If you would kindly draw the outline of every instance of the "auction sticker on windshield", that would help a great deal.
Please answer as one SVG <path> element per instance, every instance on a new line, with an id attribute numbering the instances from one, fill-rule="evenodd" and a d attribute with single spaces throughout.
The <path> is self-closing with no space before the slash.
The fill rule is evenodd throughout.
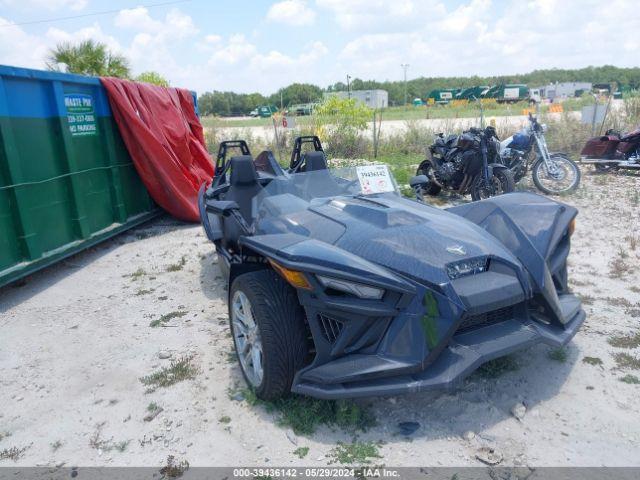
<path id="1" fill-rule="evenodd" d="M 386 165 L 367 165 L 365 166 L 357 166 L 356 169 L 357 174 L 361 187 L 362 194 L 370 194 L 391 192 L 396 191 L 388 169 Z"/>

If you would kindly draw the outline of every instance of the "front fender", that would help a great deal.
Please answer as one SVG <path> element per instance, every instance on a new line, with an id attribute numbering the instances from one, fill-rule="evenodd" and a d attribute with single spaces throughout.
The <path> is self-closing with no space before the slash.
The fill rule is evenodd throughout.
<path id="1" fill-rule="evenodd" d="M 539 195 L 527 193 L 511 193 L 472 203 L 449 208 L 450 212 L 461 216 L 485 229 L 514 254 L 530 274 L 534 284 L 535 291 L 543 296 L 550 309 L 554 311 L 556 318 L 562 319 L 557 292 L 567 291 L 566 278 L 566 260 L 570 249 L 569 224 L 577 214 L 577 209 Z"/>
<path id="2" fill-rule="evenodd" d="M 238 244 L 244 249 L 248 249 L 278 263 L 286 268 L 318 274 L 332 276 L 361 283 L 377 286 L 403 294 L 415 294 L 414 286 L 397 275 L 382 267 L 333 245 L 300 235 L 286 233 L 284 234 L 272 234 L 241 237 Z"/>
<path id="3" fill-rule="evenodd" d="M 504 170 L 509 171 L 509 168 L 506 166 L 502 164 L 496 163 L 492 163 L 488 165 L 490 175 L 492 175 L 494 170 Z"/>

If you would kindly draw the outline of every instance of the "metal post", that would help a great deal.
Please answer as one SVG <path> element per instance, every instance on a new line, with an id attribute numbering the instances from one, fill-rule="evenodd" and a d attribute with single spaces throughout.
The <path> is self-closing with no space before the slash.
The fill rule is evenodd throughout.
<path id="1" fill-rule="evenodd" d="M 348 75 L 346 76 L 347 80 L 347 90 L 349 100 L 351 98 L 350 83 L 350 79 L 351 79 L 350 75 Z"/>
<path id="2" fill-rule="evenodd" d="M 404 103 L 406 109 L 407 103 L 407 69 L 409 66 L 409 64 L 401 64 L 402 69 L 403 67 L 404 75 Z"/>
<path id="3" fill-rule="evenodd" d="M 598 102 L 597 95 L 593 94 L 594 100 L 595 101 L 594 106 L 592 118 L 592 125 L 591 136 L 595 136 L 596 115 L 597 117 Z"/>

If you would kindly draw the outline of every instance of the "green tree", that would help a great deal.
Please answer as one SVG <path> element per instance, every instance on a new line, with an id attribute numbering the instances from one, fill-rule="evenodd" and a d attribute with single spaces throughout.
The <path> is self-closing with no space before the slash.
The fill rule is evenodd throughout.
<path id="1" fill-rule="evenodd" d="M 154 71 L 146 71 L 136 76 L 134 80 L 140 82 L 148 83 L 164 87 L 169 87 L 170 85 L 169 81 L 162 76 L 158 73 Z"/>
<path id="2" fill-rule="evenodd" d="M 60 69 L 59 64 L 65 64 L 68 72 L 85 75 L 104 76 L 111 76 L 123 78 L 128 78 L 130 73 L 128 60 L 124 56 L 110 52 L 106 45 L 92 40 L 86 40 L 75 44 L 65 42 L 58 44 L 54 49 L 50 50 L 46 62 L 48 70 L 59 71 Z"/>
<path id="3" fill-rule="evenodd" d="M 322 138 L 323 143 L 327 143 L 326 152 L 332 156 L 351 158 L 361 156 L 363 152 L 363 147 L 359 133 L 367 128 L 367 123 L 372 117 L 372 110 L 362 103 L 354 99 L 340 97 L 336 95 L 330 95 L 319 105 L 315 108 L 312 117 L 314 133 Z"/>
<path id="4" fill-rule="evenodd" d="M 294 104 L 311 103 L 316 102 L 321 100 L 323 95 L 320 87 L 310 84 L 295 83 L 279 90 L 269 97 L 269 103 L 280 106 L 281 98 L 283 106 L 286 107 Z"/>

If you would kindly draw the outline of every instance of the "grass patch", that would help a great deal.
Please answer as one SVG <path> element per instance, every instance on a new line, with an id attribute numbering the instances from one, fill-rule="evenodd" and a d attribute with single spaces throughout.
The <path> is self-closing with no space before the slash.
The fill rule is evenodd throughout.
<path id="1" fill-rule="evenodd" d="M 293 454 L 297 455 L 300 459 L 302 459 L 306 457 L 309 451 L 309 447 L 300 447 L 293 451 Z"/>
<path id="2" fill-rule="evenodd" d="M 603 361 L 598 357 L 593 357 L 587 356 L 582 359 L 583 363 L 584 363 L 595 366 L 599 366 L 603 365 Z"/>
<path id="3" fill-rule="evenodd" d="M 185 460 L 177 461 L 173 455 L 169 455 L 167 458 L 167 464 L 160 469 L 160 473 L 162 476 L 162 478 L 177 478 L 182 476 L 189 468 L 189 462 Z"/>
<path id="4" fill-rule="evenodd" d="M 640 370 L 640 359 L 637 358 L 627 353 L 614 353 L 614 358 L 619 368 L 625 369 L 629 369 Z"/>
<path id="5" fill-rule="evenodd" d="M 110 451 L 115 450 L 120 452 L 124 452 L 128 446 L 130 442 L 130 440 L 115 442 L 111 439 L 107 440 L 102 439 L 101 434 L 101 430 L 104 424 L 104 423 L 98 425 L 94 433 L 89 440 L 89 444 L 92 448 L 103 451 Z"/>
<path id="6" fill-rule="evenodd" d="M 516 371 L 519 369 L 519 365 L 512 356 L 503 356 L 485 363 L 477 369 L 477 374 L 484 378 L 497 378 L 506 373 Z"/>
<path id="7" fill-rule="evenodd" d="M 337 446 L 330 451 L 328 455 L 331 459 L 329 463 L 337 463 L 342 465 L 349 464 L 357 464 L 361 465 L 366 464 L 371 464 L 371 459 L 383 458 L 379 453 L 379 447 L 376 443 L 370 442 L 356 442 L 349 444 L 338 442 Z"/>
<path id="8" fill-rule="evenodd" d="M 230 417 L 225 415 L 226 416 L 223 416 L 218 419 L 219 423 L 228 424 L 231 422 L 231 418 Z"/>
<path id="9" fill-rule="evenodd" d="M 188 356 L 184 356 L 176 360 L 172 360 L 169 366 L 161 369 L 147 376 L 140 378 L 141 383 L 149 388 L 148 392 L 153 391 L 160 387 L 168 387 L 185 380 L 192 379 L 199 373 L 199 369 L 192 363 L 192 357 Z"/>
<path id="10" fill-rule="evenodd" d="M 628 374 L 623 377 L 620 378 L 620 381 L 629 384 L 633 384 L 635 385 L 640 384 L 640 379 L 634 375 Z"/>
<path id="11" fill-rule="evenodd" d="M 124 275 L 130 277 L 133 281 L 137 281 L 138 280 L 147 274 L 145 270 L 141 268 L 139 268 L 134 272 L 128 275 Z"/>
<path id="12" fill-rule="evenodd" d="M 634 268 L 631 264 L 627 262 L 628 254 L 621 248 L 620 248 L 616 257 L 611 261 L 609 265 L 611 278 L 621 278 L 633 272 Z"/>
<path id="13" fill-rule="evenodd" d="M 640 332 L 636 332 L 635 334 L 613 336 L 608 339 L 608 343 L 613 346 L 619 348 L 624 348 L 631 349 L 636 348 L 640 346 Z"/>
<path id="14" fill-rule="evenodd" d="M 586 294 L 578 294 L 579 297 L 581 301 L 584 305 L 591 305 L 594 303 L 595 299 L 593 296 Z"/>
<path id="15" fill-rule="evenodd" d="M 265 404 L 268 411 L 275 411 L 279 415 L 278 424 L 284 427 L 290 427 L 297 435 L 309 435 L 315 432 L 320 425 L 334 426 L 349 431 L 365 431 L 376 423 L 375 418 L 369 409 L 362 407 L 351 401 L 328 401 L 299 396 L 292 396 L 274 402 L 270 402 Z"/>
<path id="16" fill-rule="evenodd" d="M 568 357 L 568 354 L 566 349 L 562 348 L 557 348 L 549 351 L 547 355 L 549 359 L 562 363 L 565 363 Z"/>
<path id="17" fill-rule="evenodd" d="M 147 407 L 147 411 L 149 412 L 153 412 L 157 410 L 160 407 L 154 402 L 150 402 Z"/>
<path id="18" fill-rule="evenodd" d="M 14 447 L 6 448 L 0 451 L 0 460 L 10 459 L 11 460 L 16 461 L 23 456 L 24 452 L 26 451 L 27 447 L 20 448 Z"/>
<path id="19" fill-rule="evenodd" d="M 150 322 L 149 327 L 156 328 L 164 325 L 170 321 L 176 318 L 181 318 L 185 316 L 189 312 L 183 311 L 174 311 L 163 315 L 159 318 Z"/>
<path id="20" fill-rule="evenodd" d="M 137 296 L 141 296 L 150 294 L 154 292 L 154 290 L 152 289 L 140 289 L 136 291 L 135 295 Z"/>
<path id="21" fill-rule="evenodd" d="M 298 435 L 312 435 L 322 424 L 331 427 L 337 427 L 351 432 L 360 431 L 365 431 L 376 424 L 376 420 L 372 412 L 367 408 L 359 405 L 352 401 L 342 400 L 320 400 L 302 396 L 292 396 L 267 403 L 257 398 L 253 390 L 246 388 L 242 389 L 229 389 L 227 393 L 231 400 L 237 393 L 241 393 L 247 403 L 252 406 L 261 405 L 270 413 L 276 413 L 278 425 L 291 428 Z"/>
<path id="22" fill-rule="evenodd" d="M 169 265 L 166 270 L 168 271 L 166 272 L 176 272 L 182 270 L 185 265 L 186 265 L 186 257 L 182 256 L 179 262 L 174 264 Z"/>
<path id="23" fill-rule="evenodd" d="M 55 452 L 64 444 L 59 440 L 56 440 L 56 441 L 50 444 L 52 451 Z"/>

